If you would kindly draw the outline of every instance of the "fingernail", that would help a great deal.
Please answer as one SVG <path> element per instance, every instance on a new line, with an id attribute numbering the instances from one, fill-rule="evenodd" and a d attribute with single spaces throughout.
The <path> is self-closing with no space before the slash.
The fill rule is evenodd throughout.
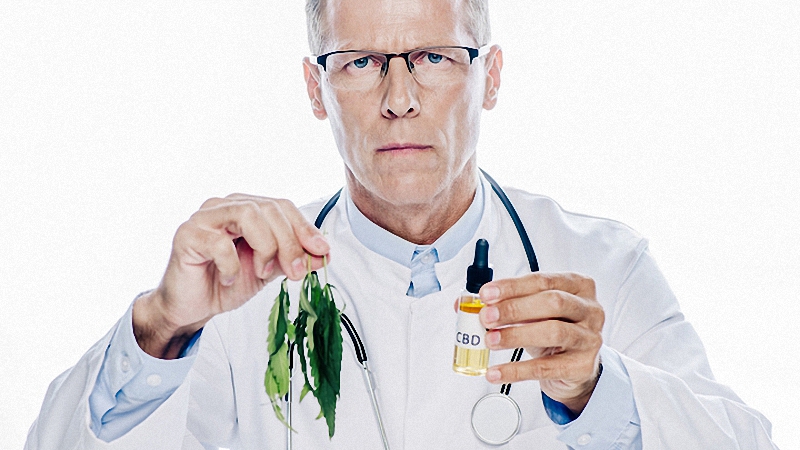
<path id="1" fill-rule="evenodd" d="M 304 274 L 305 270 L 305 265 L 302 257 L 295 259 L 292 263 L 292 267 L 293 271 L 297 276 L 301 276 Z"/>
<path id="2" fill-rule="evenodd" d="M 496 346 L 500 341 L 500 333 L 497 331 L 491 331 L 486 333 L 485 337 L 486 341 L 489 346 Z"/>
<path id="3" fill-rule="evenodd" d="M 480 295 L 481 299 L 486 303 L 492 303 L 497 300 L 500 294 L 499 288 L 492 286 L 484 286 L 481 290 Z"/>
<path id="4" fill-rule="evenodd" d="M 222 279 L 221 282 L 224 286 L 230 286 L 235 282 L 236 276 L 234 275 Z"/>
<path id="5" fill-rule="evenodd" d="M 481 311 L 485 324 L 489 324 L 494 323 L 499 319 L 499 308 L 492 306 L 485 306 Z"/>
<path id="6" fill-rule="evenodd" d="M 499 370 L 495 369 L 489 369 L 486 374 L 486 379 L 491 382 L 497 382 L 499 381 L 501 377 L 501 373 Z"/>

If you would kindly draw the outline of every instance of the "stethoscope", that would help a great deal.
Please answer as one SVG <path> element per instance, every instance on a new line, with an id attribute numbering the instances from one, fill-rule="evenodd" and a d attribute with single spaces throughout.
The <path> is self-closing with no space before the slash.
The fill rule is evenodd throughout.
<path id="1" fill-rule="evenodd" d="M 471 414 L 471 425 L 476 437 L 486 444 L 499 445 L 509 442 L 518 432 L 521 425 L 521 412 L 518 404 L 510 395 L 511 383 L 502 385 L 499 393 L 491 393 L 484 396 L 474 404 Z M 347 332 L 353 345 L 355 357 L 363 372 L 366 387 L 369 393 L 373 410 L 377 421 L 384 449 L 388 450 L 389 446 L 385 428 L 382 420 L 375 390 L 375 384 L 368 366 L 366 351 L 362 341 L 351 320 L 342 312 L 341 317 L 342 325 Z M 522 223 L 514 207 L 501 187 L 481 168 L 481 172 L 501 201 L 512 219 L 520 238 L 532 273 L 539 271 L 538 263 L 533 247 Z M 290 378 L 289 391 L 285 398 L 284 403 L 288 425 L 286 439 L 286 449 L 292 449 L 292 384 Z M 341 196 L 341 188 L 322 208 L 315 221 L 315 227 L 320 228 L 325 218 Z M 512 353 L 511 362 L 518 362 L 521 358 L 524 349 L 518 348 Z M 289 365 L 292 374 L 294 358 L 290 358 Z M 290 349 L 290 356 L 295 353 Z"/>

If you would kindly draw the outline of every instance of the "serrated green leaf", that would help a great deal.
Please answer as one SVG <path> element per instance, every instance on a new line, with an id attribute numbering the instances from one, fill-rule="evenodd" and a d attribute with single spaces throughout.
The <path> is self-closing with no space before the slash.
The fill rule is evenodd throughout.
<path id="1" fill-rule="evenodd" d="M 268 328 L 268 351 L 270 356 L 276 353 L 277 349 L 286 341 L 287 326 L 288 320 L 289 298 L 286 288 L 287 281 L 285 278 L 281 284 L 281 288 L 279 293 L 275 300 L 270 312 Z"/>
<path id="2" fill-rule="evenodd" d="M 280 400 L 288 393 L 289 381 L 288 358 L 288 344 L 284 343 L 277 353 L 270 358 L 265 376 L 265 386 L 267 394 L 278 419 L 288 426 L 284 418 L 280 409 Z"/>
<path id="3" fill-rule="evenodd" d="M 288 349 L 288 345 L 285 341 L 276 354 L 271 357 L 268 364 L 268 368 L 271 372 L 275 381 L 277 389 L 277 394 L 281 397 L 288 393 L 289 379 L 290 374 L 289 370 Z"/>
<path id="4" fill-rule="evenodd" d="M 271 398 L 275 396 L 278 392 L 276 383 L 274 378 L 271 372 L 268 368 L 265 374 L 265 381 L 264 379 L 266 394 Z"/>
<path id="5" fill-rule="evenodd" d="M 287 334 L 291 325 L 288 321 L 289 298 L 286 288 L 286 278 L 281 284 L 281 289 L 272 307 L 269 318 L 267 345 L 269 356 L 264 382 L 266 392 L 277 418 L 288 427 L 280 407 L 280 401 L 288 393 L 290 376 Z M 290 334 L 294 334 L 294 329 L 292 325 Z"/>
<path id="6" fill-rule="evenodd" d="M 313 336 L 315 344 L 314 350 L 309 352 L 309 359 L 315 384 L 313 393 L 317 399 L 321 409 L 320 417 L 325 417 L 331 438 L 335 431 L 335 410 L 340 391 L 340 380 L 342 345 L 340 314 L 334 303 L 331 290 L 327 285 L 323 288 L 320 284 L 317 275 L 312 272 L 309 283 L 311 295 L 310 302 L 317 315 L 317 320 L 313 328 L 308 328 L 309 335 Z"/>
<path id="7" fill-rule="evenodd" d="M 306 383 L 303 387 L 300 396 L 300 400 L 302 403 L 303 398 L 310 392 L 312 392 L 310 384 Z"/>
<path id="8" fill-rule="evenodd" d="M 295 333 L 296 337 L 295 344 L 296 350 L 298 354 L 301 370 L 304 377 L 304 382 L 303 391 L 300 397 L 300 401 L 302 401 L 306 393 L 312 390 L 309 380 L 307 370 L 307 362 L 304 344 L 304 340 L 306 336 L 307 321 L 309 316 L 306 311 L 300 311 L 295 321 Z"/>

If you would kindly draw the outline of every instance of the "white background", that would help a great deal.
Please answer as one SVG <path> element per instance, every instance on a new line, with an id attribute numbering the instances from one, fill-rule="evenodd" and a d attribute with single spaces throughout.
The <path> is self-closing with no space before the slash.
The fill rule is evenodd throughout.
<path id="1" fill-rule="evenodd" d="M 333 193 L 343 182 L 341 164 L 326 123 L 313 119 L 304 89 L 300 61 L 307 51 L 302 1 L 286 2 L 13 2 L 0 3 L 0 388 L 0 448 L 20 448 L 50 380 L 72 365 L 120 316 L 137 293 L 156 285 L 165 266 L 173 232 L 207 197 L 239 192 L 287 197 L 301 204 Z M 501 182 L 554 197 L 567 209 L 622 220 L 645 235 L 690 320 L 704 339 L 715 375 L 773 421 L 775 441 L 785 449 L 798 443 L 799 362 L 800 210 L 800 13 L 797 1 L 656 1 L 493 2 L 494 40 L 505 49 L 504 79 L 498 108 L 484 115 L 479 157 L 481 165 Z"/>

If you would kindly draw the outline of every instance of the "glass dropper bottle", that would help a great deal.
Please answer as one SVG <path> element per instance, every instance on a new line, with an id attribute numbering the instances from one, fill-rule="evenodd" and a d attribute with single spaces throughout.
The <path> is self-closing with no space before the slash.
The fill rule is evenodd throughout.
<path id="1" fill-rule="evenodd" d="M 489 267 L 488 258 L 489 243 L 484 239 L 480 239 L 476 242 L 474 262 L 467 270 L 466 288 L 460 293 L 453 366 L 454 371 L 461 374 L 475 376 L 485 374 L 488 368 L 489 356 L 489 350 L 485 344 L 485 337 L 486 329 L 480 324 L 479 313 L 484 305 L 478 294 L 481 287 L 486 283 L 492 280 L 493 270 Z"/>

